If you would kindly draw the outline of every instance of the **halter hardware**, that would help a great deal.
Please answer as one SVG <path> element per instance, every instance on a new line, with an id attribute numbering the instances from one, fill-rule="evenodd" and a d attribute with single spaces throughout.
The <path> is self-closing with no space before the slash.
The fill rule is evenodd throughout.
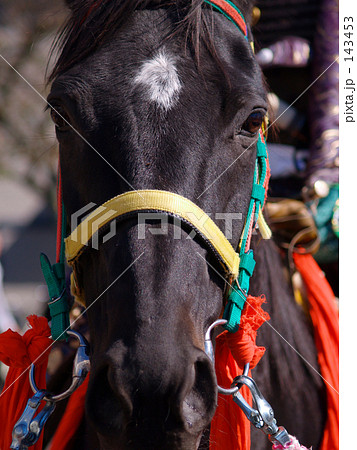
<path id="1" fill-rule="evenodd" d="M 33 446 L 38 440 L 46 422 L 55 409 L 56 403 L 70 396 L 83 382 L 88 374 L 90 369 L 89 352 L 89 345 L 86 339 L 78 332 L 71 330 L 67 330 L 68 335 L 75 337 L 79 342 L 79 346 L 73 363 L 72 382 L 70 386 L 67 390 L 60 394 L 53 395 L 45 390 L 38 389 L 35 381 L 34 364 L 32 364 L 29 373 L 29 380 L 31 388 L 34 392 L 34 396 L 28 400 L 25 410 L 13 428 L 11 449 L 20 450 L 26 450 L 29 446 Z M 35 416 L 37 411 L 43 401 L 46 402 L 45 407 Z"/>
<path id="2" fill-rule="evenodd" d="M 47 393 L 45 390 L 38 390 L 34 396 L 28 400 L 25 410 L 13 428 L 12 437 L 11 449 L 20 450 L 26 450 L 29 446 L 33 446 L 38 440 L 45 424 L 47 420 L 54 410 L 56 405 L 50 401 L 46 401 L 46 404 L 42 410 L 34 417 L 36 413 Z"/>
<path id="3" fill-rule="evenodd" d="M 253 379 L 247 375 L 244 374 L 234 378 L 232 386 L 239 388 L 245 385 L 251 392 L 253 401 L 257 409 L 251 407 L 246 401 L 238 390 L 233 395 L 233 400 L 242 410 L 248 419 L 254 426 L 256 428 L 262 430 L 273 444 L 285 446 L 291 442 L 291 438 L 284 427 L 278 426 L 274 416 L 274 412 L 271 406 L 264 397 Z"/>
<path id="4" fill-rule="evenodd" d="M 72 376 L 72 383 L 65 391 L 59 394 L 53 395 L 46 392 L 42 399 L 49 402 L 56 403 L 69 397 L 84 381 L 90 370 L 89 349 L 89 344 L 85 337 L 79 332 L 69 329 L 67 331 L 68 335 L 74 337 L 78 340 L 79 344 L 73 363 Z M 36 395 L 39 391 L 36 385 L 34 370 L 34 364 L 31 364 L 29 375 L 30 387 Z"/>
<path id="5" fill-rule="evenodd" d="M 205 339 L 204 346 L 205 352 L 211 361 L 214 367 L 215 363 L 215 354 L 211 336 L 211 334 L 214 328 L 221 325 L 224 326 L 228 322 L 224 319 L 219 319 L 210 325 L 205 334 Z M 218 385 L 218 392 L 225 395 L 234 395 L 239 391 L 240 387 L 236 385 L 229 388 L 224 388 Z M 249 375 L 250 364 L 249 363 L 244 365 L 243 375 Z"/>

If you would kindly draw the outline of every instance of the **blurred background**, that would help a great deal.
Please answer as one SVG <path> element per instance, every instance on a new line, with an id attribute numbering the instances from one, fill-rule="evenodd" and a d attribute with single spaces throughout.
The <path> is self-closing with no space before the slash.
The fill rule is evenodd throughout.
<path id="1" fill-rule="evenodd" d="M 55 222 L 54 201 L 58 153 L 53 124 L 49 118 L 49 113 L 44 111 L 46 104 L 44 100 L 48 92 L 45 77 L 52 41 L 66 14 L 66 9 L 62 1 L 52 2 L 41 0 L 1 0 L 0 5 L 0 214 L 0 260 L 2 268 L 3 287 L 0 286 L 0 333 L 10 326 L 22 328 L 28 314 L 44 312 L 47 293 L 40 267 L 39 260 L 40 252 L 45 252 L 52 260 L 55 255 L 56 226 Z"/>

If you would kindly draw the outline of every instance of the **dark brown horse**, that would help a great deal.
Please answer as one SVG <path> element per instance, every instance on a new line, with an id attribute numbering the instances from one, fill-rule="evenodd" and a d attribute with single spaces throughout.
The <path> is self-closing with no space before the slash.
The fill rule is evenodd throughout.
<path id="1" fill-rule="evenodd" d="M 130 0 L 94 1 L 69 1 L 71 15 L 61 35 L 63 48 L 50 78 L 53 82 L 49 99 L 59 144 L 65 208 L 69 217 L 90 203 L 98 205 L 127 190 L 160 189 L 185 196 L 211 215 L 241 213 L 242 219 L 232 221 L 232 246 L 237 247 L 247 213 L 253 182 L 257 134 L 267 109 L 265 86 L 249 42 L 231 21 L 202 1 L 134 1 Z M 184 226 L 179 240 L 174 237 L 175 222 L 169 220 L 166 233 L 161 233 L 156 220 L 146 223 L 145 239 L 138 239 L 138 219 L 132 217 L 117 224 L 115 236 L 100 245 L 98 250 L 88 248 L 78 260 L 78 274 L 87 304 L 92 366 L 86 402 L 86 416 L 75 448 L 132 449 L 194 449 L 199 446 L 203 431 L 209 426 L 216 408 L 217 388 L 213 365 L 203 350 L 204 336 L 209 325 L 220 316 L 225 285 L 209 249 L 198 237 L 187 239 L 192 230 Z M 275 410 L 278 421 L 307 445 L 319 446 L 325 419 L 324 391 L 318 368 L 310 323 L 293 299 L 279 256 L 272 242 L 255 243 L 257 264 L 250 291 L 254 295 L 266 294 L 271 321 L 262 327 L 258 340 L 268 350 L 253 375 Z M 270 446 L 263 434 L 253 434 L 253 449 L 264 449 Z M 252 5 L 246 0 L 233 2 L 249 20 Z M 224 221 L 217 220 L 218 226 L 224 231 Z M 54 414 L 52 424 L 59 419 Z"/>

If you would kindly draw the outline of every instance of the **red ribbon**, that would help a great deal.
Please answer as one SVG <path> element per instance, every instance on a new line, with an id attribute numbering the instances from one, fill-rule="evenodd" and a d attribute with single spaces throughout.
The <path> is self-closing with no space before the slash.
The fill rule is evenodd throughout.
<path id="1" fill-rule="evenodd" d="M 249 363 L 251 369 L 256 366 L 265 352 L 265 348 L 256 346 L 257 329 L 270 317 L 261 307 L 266 297 L 256 297 L 248 296 L 242 313 L 240 327 L 236 333 L 224 332 L 216 338 L 216 353 L 215 357 L 217 381 L 220 386 L 230 388 L 234 378 L 242 373 L 245 364 Z M 210 450 L 227 450 L 250 449 L 250 423 L 238 405 L 234 403 L 231 397 L 219 394 L 217 410 L 211 424 L 210 441 Z M 247 402 L 251 405 L 252 401 L 249 389 L 243 386 L 240 391 Z"/>
<path id="2" fill-rule="evenodd" d="M 15 424 L 22 414 L 26 406 L 28 399 L 34 395 L 29 382 L 29 369 L 32 362 L 35 366 L 35 382 L 39 389 L 45 389 L 46 385 L 46 373 L 48 357 L 52 342 L 50 338 L 51 332 L 46 318 L 32 315 L 27 318 L 31 327 L 23 336 L 9 329 L 0 335 L 0 361 L 9 366 L 9 370 L 6 379 L 4 387 L 0 396 L 0 448 L 5 450 L 10 447 L 12 440 L 12 431 Z M 32 448 L 35 450 L 42 450 L 42 435 L 37 442 Z"/>
<path id="3" fill-rule="evenodd" d="M 325 382 L 327 401 L 327 418 L 322 443 L 318 450 L 339 450 L 339 396 L 338 392 L 339 382 L 339 324 L 338 311 L 334 294 L 323 273 L 314 259 L 311 254 L 302 254 L 294 253 L 294 261 L 297 269 L 300 273 L 306 286 L 309 303 L 309 311 L 314 327 L 314 337 L 321 374 Z"/>

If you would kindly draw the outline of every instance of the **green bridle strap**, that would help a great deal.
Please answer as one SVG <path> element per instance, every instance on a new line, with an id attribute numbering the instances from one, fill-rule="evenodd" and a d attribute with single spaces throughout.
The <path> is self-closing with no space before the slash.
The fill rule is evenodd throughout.
<path id="1" fill-rule="evenodd" d="M 261 132 L 258 137 L 255 169 L 251 197 L 246 220 L 240 244 L 240 263 L 238 279 L 233 282 L 224 312 L 223 318 L 227 320 L 225 327 L 228 331 L 233 333 L 237 331 L 239 327 L 241 316 L 248 294 L 250 282 L 255 266 L 255 262 L 253 252 L 251 249 L 246 250 L 248 240 L 249 236 L 255 228 L 258 220 L 258 216 L 264 205 L 266 193 L 266 188 L 268 172 L 268 154 L 266 144 Z"/>
<path id="2" fill-rule="evenodd" d="M 67 339 L 67 335 L 65 331 L 69 328 L 70 323 L 69 318 L 69 308 L 68 297 L 66 291 L 65 268 L 66 259 L 65 256 L 66 216 L 63 202 L 62 204 L 61 224 L 60 245 L 59 255 L 57 257 L 58 262 L 52 265 L 46 255 L 42 253 L 40 256 L 40 262 L 42 271 L 47 285 L 49 296 L 49 300 L 48 304 L 51 317 L 51 332 L 53 340 L 60 340 Z"/>
<path id="3" fill-rule="evenodd" d="M 231 332 L 236 332 L 239 326 L 242 310 L 245 304 L 249 289 L 250 279 L 254 271 L 255 263 L 252 250 L 247 249 L 247 243 L 260 217 L 260 224 L 263 225 L 261 232 L 266 233 L 268 229 L 262 215 L 262 209 L 265 201 L 266 191 L 266 185 L 268 162 L 268 155 L 265 141 L 262 133 L 258 136 L 256 161 L 253 184 L 250 203 L 249 204 L 247 217 L 240 244 L 240 265 L 238 279 L 233 282 L 224 312 L 223 318 L 227 320 L 226 329 Z M 205 3 L 210 5 L 234 23 L 248 40 L 248 28 L 243 15 L 236 5 L 229 0 L 205 0 Z M 252 50 L 254 48 L 251 42 Z"/>

